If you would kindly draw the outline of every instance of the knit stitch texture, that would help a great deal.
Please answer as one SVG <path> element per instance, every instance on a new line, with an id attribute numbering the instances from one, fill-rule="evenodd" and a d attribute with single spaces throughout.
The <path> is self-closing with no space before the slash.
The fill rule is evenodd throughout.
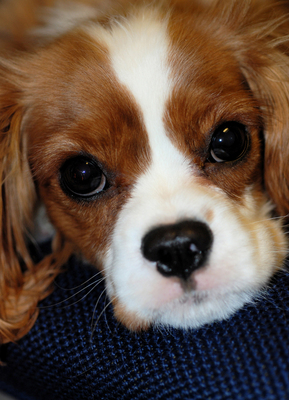
<path id="1" fill-rule="evenodd" d="M 40 316 L 30 333 L 16 344 L 9 344 L 1 348 L 1 359 L 7 365 L 0 367 L 0 388 L 21 400 L 116 400 L 140 399 L 168 400 L 289 400 L 289 276 L 286 271 L 278 274 L 259 298 L 252 304 L 246 306 L 228 320 L 212 324 L 197 330 L 184 330 L 156 328 L 140 333 L 129 332 L 115 320 L 104 289 L 104 284 L 95 270 L 72 258 L 67 265 L 66 271 L 58 277 L 54 292 L 41 303 Z"/>

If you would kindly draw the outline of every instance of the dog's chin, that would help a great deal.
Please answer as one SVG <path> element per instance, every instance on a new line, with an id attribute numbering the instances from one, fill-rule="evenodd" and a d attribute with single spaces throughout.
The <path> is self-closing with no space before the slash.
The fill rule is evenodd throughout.
<path id="1" fill-rule="evenodd" d="M 193 291 L 189 294 L 185 295 L 181 298 L 176 300 L 170 304 L 167 304 L 163 310 L 156 311 L 153 320 L 153 324 L 171 326 L 175 328 L 182 328 L 186 329 L 193 328 L 199 328 L 204 325 L 213 323 L 213 322 L 227 319 L 245 304 L 251 301 L 254 296 L 255 291 L 229 291 L 225 293 L 214 291 L 195 292 Z"/>
<path id="2" fill-rule="evenodd" d="M 227 319 L 246 304 L 252 302 L 261 286 L 245 289 L 247 290 L 235 288 L 202 290 L 188 289 L 183 290 L 182 294 L 170 301 L 164 302 L 162 305 L 153 307 L 149 306 L 136 308 L 134 304 L 124 304 L 114 295 L 111 286 L 107 284 L 107 289 L 110 294 L 114 308 L 114 312 L 117 319 L 125 326 L 129 329 L 135 331 L 145 330 L 151 327 L 158 326 L 162 326 L 185 329 L 195 329 L 214 322 Z"/>

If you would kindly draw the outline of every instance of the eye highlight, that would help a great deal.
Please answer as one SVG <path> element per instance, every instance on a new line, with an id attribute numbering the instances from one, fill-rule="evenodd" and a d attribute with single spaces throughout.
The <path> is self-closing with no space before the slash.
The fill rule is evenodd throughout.
<path id="1" fill-rule="evenodd" d="M 60 169 L 60 182 L 63 189 L 67 194 L 73 197 L 86 198 L 92 197 L 100 193 L 106 188 L 107 182 L 106 177 L 101 169 L 93 159 L 85 156 L 76 156 L 66 161 Z"/>
<path id="2" fill-rule="evenodd" d="M 210 148 L 210 153 L 211 161 L 220 163 L 223 162 L 227 162 L 236 160 L 240 158 L 244 155 L 248 148 L 248 137 L 247 132 L 245 126 L 239 123 L 235 122 L 226 122 L 217 128 L 213 134 L 211 141 Z"/>

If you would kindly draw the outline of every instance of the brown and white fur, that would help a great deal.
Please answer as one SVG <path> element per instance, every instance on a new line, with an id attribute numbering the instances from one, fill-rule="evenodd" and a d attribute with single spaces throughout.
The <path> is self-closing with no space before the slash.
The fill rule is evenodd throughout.
<path id="1" fill-rule="evenodd" d="M 195 327 L 228 317 L 252 298 L 283 265 L 288 245 L 283 228 L 289 208 L 289 46 L 289 1 L 259 0 L 165 0 L 161 1 L 91 0 L 77 2 L 45 0 L 7 0 L 0 3 L 1 26 L 0 31 L 0 172 L 1 176 L 0 303 L 0 337 L 2 343 L 18 339 L 29 330 L 36 320 L 38 302 L 50 293 L 53 280 L 72 253 L 79 254 L 102 271 L 117 319 L 130 329 L 137 330 L 160 324 L 186 328 Z M 32 261 L 28 249 L 33 230 L 34 210 L 42 202 L 56 231 L 52 253 L 39 263 Z M 236 155 L 225 160 L 215 157 L 213 141 L 229 129 L 242 144 Z M 75 170 L 86 160 L 96 175 L 97 188 L 93 191 L 79 195 Z"/>

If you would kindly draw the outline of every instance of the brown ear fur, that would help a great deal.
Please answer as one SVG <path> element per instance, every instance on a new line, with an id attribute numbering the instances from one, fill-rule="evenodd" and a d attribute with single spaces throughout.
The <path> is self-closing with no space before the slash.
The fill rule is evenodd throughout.
<path id="1" fill-rule="evenodd" d="M 38 314 L 37 303 L 50 293 L 51 285 L 61 266 L 67 259 L 70 253 L 68 246 L 60 239 L 55 240 L 53 253 L 38 264 L 33 263 L 27 247 L 27 235 L 32 224 L 33 210 L 36 198 L 36 193 L 27 157 L 26 144 L 26 139 L 21 130 L 22 120 L 24 112 L 24 104 L 21 104 L 20 75 L 12 72 L 14 67 L 8 68 L 2 64 L 0 68 L 0 177 L 1 181 L 0 194 L 0 219 L 1 223 L 0 234 L 0 291 L 1 295 L 0 306 L 0 344 L 10 341 L 15 341 L 28 332 L 34 323 Z"/>
<path id="2" fill-rule="evenodd" d="M 288 49 L 289 17 L 289 7 L 281 3 L 274 5 L 270 2 L 267 9 L 266 4 L 256 2 L 256 8 L 251 9 L 240 25 L 238 35 L 234 35 L 235 41 L 232 45 L 235 49 L 235 53 L 238 59 L 245 77 L 254 95 L 259 102 L 262 111 L 264 124 L 264 182 L 266 189 L 280 216 L 288 216 L 289 210 L 289 93 L 289 53 Z M 277 16 L 272 22 L 272 13 L 273 7 Z"/>

